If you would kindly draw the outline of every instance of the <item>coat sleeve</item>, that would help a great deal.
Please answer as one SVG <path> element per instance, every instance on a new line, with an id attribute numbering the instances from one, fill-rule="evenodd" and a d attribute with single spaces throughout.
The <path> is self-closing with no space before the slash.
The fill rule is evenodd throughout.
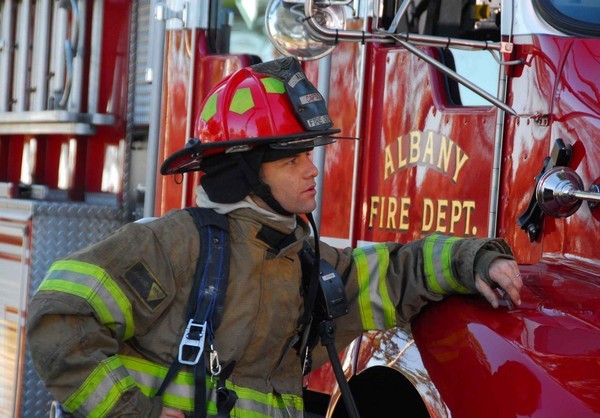
<path id="1" fill-rule="evenodd" d="M 162 242 L 156 238 L 151 226 L 130 223 L 99 243 L 54 263 L 29 304 L 27 324 L 28 345 L 34 367 L 47 388 L 65 409 L 77 416 L 107 416 L 156 417 L 160 415 L 162 403 L 160 398 L 149 398 L 142 393 L 120 360 L 118 352 L 127 341 L 144 332 L 172 301 L 175 293 L 175 277 L 182 272 L 173 271 L 172 265 L 194 265 L 193 260 L 181 263 L 163 250 L 170 245 L 177 249 L 177 242 Z M 192 251 L 179 251 L 179 258 Z M 180 241 L 181 235 L 173 234 Z M 173 229 L 178 227 L 175 221 Z"/>
<path id="2" fill-rule="evenodd" d="M 451 294 L 473 294 L 478 293 L 475 286 L 475 271 L 486 271 L 495 255 L 511 257 L 511 250 L 501 239 L 474 238 L 462 239 L 434 234 L 423 239 L 414 241 L 404 245 L 397 243 L 384 243 L 353 249 L 338 250 L 322 243 L 320 249 L 322 257 L 332 264 L 341 275 L 345 283 L 349 313 L 336 320 L 337 330 L 336 339 L 338 348 L 344 347 L 364 331 L 373 330 L 384 330 L 394 327 L 408 327 L 411 321 L 427 303 L 438 301 Z"/>

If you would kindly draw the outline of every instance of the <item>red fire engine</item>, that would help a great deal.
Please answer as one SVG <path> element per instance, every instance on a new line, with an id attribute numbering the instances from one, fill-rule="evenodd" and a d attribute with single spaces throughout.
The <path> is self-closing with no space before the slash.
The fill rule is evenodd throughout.
<path id="1" fill-rule="evenodd" d="M 503 237 L 513 249 L 526 283 L 519 308 L 506 303 L 494 310 L 479 296 L 453 297 L 429 307 L 413 322 L 411 329 L 367 333 L 339 352 L 360 416 L 461 417 L 600 417 L 600 210 L 600 142 L 595 138 L 600 128 L 600 6 L 595 0 L 262 0 L 251 1 L 167 0 L 3 0 L 0 4 L 0 284 L 0 416 L 46 417 L 52 400 L 35 375 L 27 354 L 24 327 L 28 300 L 53 260 L 98 240 L 120 226 L 142 216 L 158 216 L 173 208 L 193 205 L 198 174 L 160 178 L 157 166 L 190 138 L 198 108 L 209 89 L 233 70 L 283 54 L 299 57 L 311 79 L 327 99 L 336 128 L 358 141 L 341 141 L 314 155 L 320 169 L 317 219 L 322 238 L 335 246 L 357 246 L 389 240 L 405 242 L 436 232 L 461 237 L 482 236 Z M 316 416 L 347 417 L 332 370 L 325 365 L 307 378 L 307 410 Z"/>

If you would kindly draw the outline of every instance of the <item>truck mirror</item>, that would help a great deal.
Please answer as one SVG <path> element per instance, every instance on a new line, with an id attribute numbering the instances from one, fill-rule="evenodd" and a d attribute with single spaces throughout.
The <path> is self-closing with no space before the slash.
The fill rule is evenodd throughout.
<path id="1" fill-rule="evenodd" d="M 265 23 L 267 35 L 274 47 L 285 56 L 292 56 L 302 61 L 316 60 L 329 54 L 337 47 L 335 42 L 320 40 L 314 35 L 306 22 L 308 18 L 304 15 L 304 2 L 280 0 L 270 0 L 267 6 L 265 17 Z M 317 4 L 313 9 L 313 16 L 309 17 L 316 20 L 322 26 L 329 29 L 345 30 L 345 24 L 344 5 L 334 4 L 321 5 Z"/>

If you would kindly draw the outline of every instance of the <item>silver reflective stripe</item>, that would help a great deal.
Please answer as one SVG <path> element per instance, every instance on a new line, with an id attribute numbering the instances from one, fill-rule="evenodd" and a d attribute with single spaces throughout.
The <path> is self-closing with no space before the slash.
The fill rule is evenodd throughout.
<path id="1" fill-rule="evenodd" d="M 301 397 L 293 395 L 281 395 L 265 393 L 234 385 L 228 380 L 226 384 L 228 389 L 235 391 L 238 398 L 231 415 L 237 417 L 248 417 L 303 418 L 303 402 Z M 150 397 L 155 395 L 169 368 L 146 360 L 127 356 L 120 356 L 129 372 L 145 395 Z M 179 372 L 163 394 L 163 405 L 186 411 L 193 411 L 194 401 L 194 378 L 192 373 L 186 372 Z M 217 415 L 217 379 L 213 380 L 208 375 L 206 379 L 207 393 L 207 410 L 210 415 Z"/>
<path id="2" fill-rule="evenodd" d="M 127 373 L 125 369 L 122 367 L 107 374 L 77 411 L 78 412 L 84 412 L 90 416 L 99 406 L 102 406 L 101 411 L 96 411 L 97 416 L 102 416 L 111 409 L 121 396 L 113 397 L 111 393 L 115 391 L 115 385 L 122 386 L 119 382 L 126 379 Z M 122 389 L 127 389 L 132 386 L 125 385 Z M 125 390 L 118 390 L 119 395 Z"/>
<path id="3" fill-rule="evenodd" d="M 444 271 L 444 260 L 442 260 L 443 247 L 448 237 L 443 236 L 439 236 L 433 243 L 433 249 L 431 255 L 431 260 L 433 267 L 433 274 L 438 284 L 442 289 L 444 293 L 451 293 L 452 289 L 450 285 L 446 282 Z"/>
<path id="4" fill-rule="evenodd" d="M 119 358 L 113 356 L 108 358 L 97 366 L 94 370 L 87 378 L 81 387 L 65 401 L 64 405 L 68 410 L 84 416 L 95 417 L 103 417 L 111 410 L 118 401 L 123 393 L 135 387 L 135 383 L 121 362 Z"/>
<path id="5" fill-rule="evenodd" d="M 164 379 L 164 376 L 161 377 L 152 375 L 136 370 L 128 369 L 130 374 L 138 385 L 147 396 L 153 396 L 158 390 Z M 192 380 L 191 385 L 187 384 L 179 383 L 175 380 L 173 380 L 166 389 L 165 393 L 181 398 L 194 399 L 194 385 Z"/>
<path id="6" fill-rule="evenodd" d="M 439 294 L 458 293 L 469 293 L 469 290 L 459 283 L 455 277 L 452 267 L 452 246 L 459 240 L 458 238 L 433 234 L 425 239 L 425 243 L 423 248 L 425 272 L 430 289 Z"/>
<path id="7" fill-rule="evenodd" d="M 385 244 L 377 244 L 369 247 L 357 248 L 353 250 L 352 254 L 357 270 L 357 277 L 359 289 L 358 300 L 361 318 L 364 330 L 384 329 L 388 329 L 397 325 L 396 320 L 396 313 L 394 304 L 390 298 L 387 287 L 387 272 L 389 265 L 389 250 Z"/>
<path id="8" fill-rule="evenodd" d="M 56 291 L 71 294 L 85 299 L 93 308 L 101 322 L 114 332 L 118 341 L 123 341 L 134 336 L 134 327 L 131 303 L 123 292 L 104 270 L 97 266 L 87 263 L 71 260 L 65 260 L 55 262 L 37 291 Z"/>
<path id="9" fill-rule="evenodd" d="M 114 405 L 124 391 L 137 386 L 145 396 L 154 397 L 168 371 L 168 367 L 140 358 L 123 355 L 118 355 L 108 359 L 95 370 L 81 387 L 65 404 L 69 410 L 88 416 L 104 416 Z M 238 398 L 230 416 L 245 418 L 271 417 L 276 418 L 303 418 L 303 399 L 296 395 L 282 395 L 274 393 L 266 393 L 235 385 L 227 380 L 226 385 L 228 389 L 235 391 Z M 189 412 L 194 410 L 194 376 L 191 372 L 182 371 L 177 374 L 162 396 L 163 405 Z M 217 379 L 212 380 L 208 375 L 206 379 L 207 391 L 207 410 L 210 415 L 217 415 Z"/>
<path id="10" fill-rule="evenodd" d="M 377 250 L 376 246 L 372 246 L 364 248 L 364 252 L 367 260 L 370 280 L 369 283 L 369 291 L 372 308 L 373 320 L 375 325 L 375 329 L 387 329 L 384 312 L 384 302 L 379 291 L 381 280 L 384 280 L 385 285 L 385 276 L 381 278 L 381 272 L 382 266 L 386 272 L 389 263 L 389 259 L 385 260 L 380 260 L 380 255 Z M 385 266 L 380 265 L 380 261 L 386 264 Z"/>
<path id="11" fill-rule="evenodd" d="M 151 397 L 155 395 L 167 374 L 169 367 L 158 364 L 147 360 L 124 355 L 120 355 L 122 362 L 140 389 L 146 396 Z M 192 411 L 194 403 L 194 377 L 192 373 L 180 371 L 169 384 L 162 396 L 164 405 L 186 411 Z"/>

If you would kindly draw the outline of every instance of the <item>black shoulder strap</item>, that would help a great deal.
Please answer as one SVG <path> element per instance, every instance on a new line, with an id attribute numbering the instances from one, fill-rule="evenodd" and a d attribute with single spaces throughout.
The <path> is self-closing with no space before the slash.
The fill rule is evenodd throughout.
<path id="1" fill-rule="evenodd" d="M 206 345 L 212 346 L 213 333 L 220 323 L 222 316 L 229 272 L 230 246 L 228 220 L 225 215 L 221 215 L 212 210 L 204 208 L 191 207 L 186 209 L 192 217 L 200 237 L 200 252 L 196 268 L 193 285 L 190 293 L 186 315 L 187 324 L 179 348 L 178 358 L 174 360 L 158 391 L 155 396 L 161 396 L 177 373 L 182 364 L 193 366 L 195 378 L 195 394 L 194 417 L 206 417 L 206 364 L 203 352 Z"/>
<path id="2" fill-rule="evenodd" d="M 203 321 L 212 320 L 213 329 L 218 328 L 222 315 L 229 271 L 230 245 L 228 220 L 226 216 L 217 213 L 210 209 L 195 207 L 185 208 L 192 216 L 200 235 L 200 252 L 195 277 L 194 285 L 190 294 L 187 312 L 187 318 L 195 318 Z"/>
<path id="3" fill-rule="evenodd" d="M 320 258 L 318 234 L 312 216 L 308 216 L 315 235 L 315 253 L 306 244 L 300 254 L 303 274 L 303 284 L 305 304 L 305 315 L 299 320 L 298 324 L 302 332 L 299 349 L 302 363 L 303 374 L 310 373 L 312 365 L 312 350 L 320 338 L 322 345 L 326 347 L 335 376 L 342 393 L 342 398 L 350 418 L 359 418 L 359 414 L 338 356 L 338 352 L 334 345 L 336 328 L 334 319 L 348 313 L 348 309 L 344 283 L 334 267 L 325 260 Z"/>

